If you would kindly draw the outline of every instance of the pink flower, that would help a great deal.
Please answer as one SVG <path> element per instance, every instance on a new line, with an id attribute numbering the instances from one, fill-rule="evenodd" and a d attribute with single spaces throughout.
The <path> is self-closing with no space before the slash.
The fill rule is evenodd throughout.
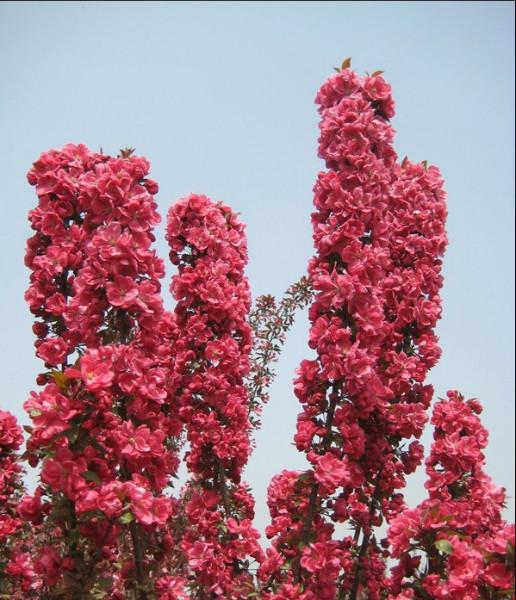
<path id="1" fill-rule="evenodd" d="M 500 562 L 493 562 L 488 565 L 488 567 L 484 570 L 483 577 L 488 584 L 496 588 L 503 589 L 509 589 L 514 586 L 514 572 L 506 565 Z"/>
<path id="2" fill-rule="evenodd" d="M 307 420 L 305 416 L 301 414 L 297 424 L 297 430 L 294 441 L 298 450 L 307 450 L 310 448 L 314 435 L 324 433 L 324 430 L 316 425 L 313 421 Z"/>
<path id="3" fill-rule="evenodd" d="M 56 550 L 53 546 L 44 546 L 39 553 L 34 561 L 34 570 L 41 575 L 45 584 L 51 586 L 56 584 L 62 575 L 61 567 L 62 561 Z"/>
<path id="4" fill-rule="evenodd" d="M 138 296 L 138 289 L 135 285 L 134 281 L 131 277 L 115 276 L 113 282 L 107 283 L 106 287 L 107 297 L 110 303 L 114 306 L 123 308 L 127 308 L 131 307 Z"/>
<path id="5" fill-rule="evenodd" d="M 59 448 L 54 458 L 50 458 L 45 461 L 41 474 L 41 481 L 47 484 L 55 491 L 63 491 L 72 501 L 75 497 L 77 492 L 86 487 L 86 482 L 82 476 L 82 473 L 88 470 L 86 460 L 82 457 L 76 457 L 68 448 Z"/>
<path id="6" fill-rule="evenodd" d="M 208 544 L 197 541 L 192 545 L 187 554 L 188 558 L 188 562 L 192 569 L 199 570 L 203 568 L 210 559 L 210 547 Z"/>
<path id="7" fill-rule="evenodd" d="M 43 519 L 44 509 L 49 508 L 48 504 L 43 505 L 41 501 L 41 489 L 38 487 L 34 496 L 27 495 L 23 497 L 17 507 L 17 514 L 23 519 L 30 522 L 35 525 L 40 525 Z"/>
<path id="8" fill-rule="evenodd" d="M 113 368 L 107 356 L 102 356 L 101 351 L 93 349 L 87 352 L 82 356 L 80 364 L 81 375 L 87 389 L 93 392 L 109 388 L 114 378 L 114 373 Z"/>
<path id="9" fill-rule="evenodd" d="M 301 566 L 309 572 L 311 573 L 315 573 L 322 570 L 325 566 L 327 562 L 334 560 L 335 556 L 335 546 L 322 543 L 316 543 L 306 547 L 303 550 L 301 561 Z"/>
<path id="10" fill-rule="evenodd" d="M 315 462 L 315 478 L 326 491 L 333 492 L 339 487 L 347 485 L 350 481 L 350 474 L 346 460 L 342 461 L 329 452 L 317 458 Z"/>
<path id="11" fill-rule="evenodd" d="M 98 497 L 96 501 L 98 508 L 108 516 L 114 518 L 118 517 L 122 513 L 126 496 L 126 491 L 123 484 L 118 481 L 113 481 L 102 485 L 98 493 Z"/>
<path id="12" fill-rule="evenodd" d="M 27 552 L 17 552 L 12 555 L 8 564 L 4 570 L 7 574 L 21 579 L 21 587 L 23 591 L 27 592 L 34 587 L 36 574 L 33 561 L 31 555 Z"/>
<path id="13" fill-rule="evenodd" d="M 182 577 L 168 576 L 161 576 L 156 581 L 156 589 L 159 595 L 157 600 L 188 600 L 189 597 L 185 590 L 186 586 L 186 582 Z"/>
<path id="14" fill-rule="evenodd" d="M 131 500 L 131 510 L 137 520 L 144 525 L 156 525 L 162 527 L 165 525 L 172 512 L 172 506 L 169 499 L 165 497 L 156 497 L 150 492 L 132 482 L 127 482 L 124 487 Z"/>
<path id="15" fill-rule="evenodd" d="M 17 422 L 16 418 L 9 412 L 0 410 L 0 448 L 7 450 L 17 450 L 23 442 L 23 435 L 20 427 Z"/>
<path id="16" fill-rule="evenodd" d="M 71 401 L 68 397 L 61 393 L 61 389 L 55 383 L 49 383 L 40 394 L 33 391 L 30 398 L 25 402 L 24 407 L 29 414 L 36 428 L 33 434 L 33 441 L 39 444 L 46 443 L 57 435 L 71 428 L 70 420 L 80 412 L 79 409 L 80 403 Z"/>
<path id="17" fill-rule="evenodd" d="M 172 513 L 172 506 L 169 498 L 163 497 L 156 497 L 153 499 L 152 508 L 153 522 L 160 527 L 165 527 L 166 524 Z"/>
<path id="18" fill-rule="evenodd" d="M 37 344 L 37 350 L 36 352 L 37 356 L 52 366 L 56 366 L 64 362 L 69 350 L 68 345 L 61 337 L 54 337 Z"/>

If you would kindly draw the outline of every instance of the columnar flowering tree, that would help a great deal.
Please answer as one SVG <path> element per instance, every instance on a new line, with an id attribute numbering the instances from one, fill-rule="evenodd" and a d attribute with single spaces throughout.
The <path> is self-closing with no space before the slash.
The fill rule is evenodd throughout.
<path id="1" fill-rule="evenodd" d="M 150 566 L 144 552 L 148 529 L 164 526 L 172 510 L 171 500 L 161 494 L 177 466 L 173 441 L 178 432 L 178 422 L 167 399 L 166 380 L 169 347 L 160 336 L 168 330 L 162 306 L 159 279 L 163 274 L 163 264 L 151 248 L 153 225 L 159 221 L 153 196 L 158 186 L 147 177 L 149 162 L 126 151 L 117 159 L 89 152 L 84 146 L 68 145 L 63 151 L 44 153 L 29 174 L 29 181 L 36 186 L 40 204 L 31 214 L 31 223 L 36 232 L 29 242 L 26 263 L 33 270 L 27 298 L 35 315 L 41 319 L 35 325 L 37 352 L 49 370 L 38 378 L 44 389 L 39 393 L 33 392 L 26 406 L 34 424 L 27 446 L 31 465 L 42 461 L 41 484 L 34 497 L 24 499 L 21 509 L 30 521 L 41 520 L 41 495 L 49 497 L 50 510 L 46 520 L 64 544 L 43 549 L 54 561 L 40 583 L 44 590 L 59 583 L 75 599 L 96 586 L 96 563 L 116 558 L 126 542 L 132 545 L 132 560 L 121 565 L 121 570 L 133 570 L 141 598 Z M 67 573 L 63 582 L 58 575 L 63 569 Z M 128 527 L 130 543 L 123 538 Z"/>
<path id="2" fill-rule="evenodd" d="M 7 411 L 0 410 L 0 563 L 2 567 L 9 564 L 11 557 L 17 556 L 18 568 L 23 572 L 29 561 L 30 546 L 24 547 L 23 540 L 22 522 L 17 513 L 17 509 L 23 489 L 22 477 L 23 473 L 19 460 L 18 451 L 23 441 L 22 431 L 13 415 Z M 0 576 L 0 594 L 6 593 L 10 590 L 7 578 Z"/>
<path id="3" fill-rule="evenodd" d="M 432 394 L 432 388 L 423 384 L 426 373 L 440 355 L 433 329 L 440 312 L 440 259 L 446 244 L 444 221 L 446 213 L 438 169 L 404 161 L 398 166 L 392 146 L 393 131 L 388 121 L 394 114 L 390 88 L 379 73 L 361 79 L 346 66 L 322 86 L 317 97 L 321 114 L 319 152 L 330 170 L 320 174 L 315 187 L 314 240 L 318 254 L 308 266 L 316 296 L 310 310 L 310 345 L 317 353 L 317 359 L 301 363 L 295 391 L 303 406 L 294 442 L 305 453 L 313 468 L 303 473 L 284 472 L 273 481 L 268 498 L 273 520 L 267 534 L 273 538 L 272 560 L 261 569 L 266 588 L 283 581 L 278 598 L 285 594 L 302 594 L 302 598 L 356 598 L 367 592 L 369 598 L 378 598 L 382 590 L 385 552 L 373 535 L 373 527 L 397 514 L 404 507 L 400 490 L 405 484 L 405 475 L 415 470 L 422 457 L 422 445 L 414 439 L 406 449 L 405 442 L 421 436 Z M 333 536 L 336 522 L 351 525 L 352 535 L 339 540 Z"/>
<path id="4" fill-rule="evenodd" d="M 429 498 L 413 510 L 406 506 L 402 492 L 407 478 L 423 460 L 422 433 L 434 391 L 424 380 L 441 355 L 434 329 L 440 314 L 441 260 L 446 244 L 443 182 L 436 166 L 396 159 L 390 122 L 395 110 L 390 88 L 379 72 L 359 78 L 347 61 L 319 90 L 316 100 L 321 115 L 319 153 L 328 168 L 317 177 L 312 218 L 315 249 L 307 274 L 278 303 L 271 295 L 258 298 L 252 311 L 249 284 L 244 272 L 248 257 L 243 225 L 229 207 L 199 194 L 181 199 L 169 210 L 167 232 L 171 262 L 178 268 L 170 286 L 177 305 L 165 312 L 159 292 L 164 266 L 152 248 L 153 230 L 159 219 L 154 198 L 158 185 L 147 177 L 150 163 L 127 149 L 114 158 L 74 144 L 44 153 L 28 173 L 40 203 L 28 216 L 35 233 L 28 241 L 26 259 L 32 279 L 26 298 L 35 317 L 36 353 L 46 366 L 25 406 L 32 420 L 23 460 L 40 469 L 40 485 L 25 496 L 22 481 L 21 430 L 10 413 L 0 410 L 0 595 L 15 599 L 210 600 L 401 600 L 514 598 L 514 529 L 501 518 L 505 491 L 494 486 L 483 470 L 487 433 L 479 422 L 480 404 L 451 391 L 433 410 L 434 442 L 427 464 Z M 272 480 L 267 497 L 272 519 L 266 532 L 273 545 L 263 550 L 253 527 L 254 499 L 242 478 L 274 372 L 271 363 L 277 358 L 297 310 L 311 301 L 309 345 L 316 357 L 301 363 L 294 390 L 302 406 L 294 442 L 310 463 L 305 472 L 284 471 Z M 171 484 L 179 463 L 178 452 L 185 441 L 187 481 L 174 495 Z M 387 539 L 378 539 L 378 526 L 389 524 Z"/>
<path id="5" fill-rule="evenodd" d="M 442 400 L 435 405 L 432 421 L 434 428 L 434 443 L 426 463 L 428 498 L 413 510 L 405 510 L 394 519 L 389 530 L 389 539 L 394 557 L 398 559 L 390 583 L 394 599 L 428 598 L 457 600 L 480 598 L 514 598 L 514 525 L 509 525 L 500 517 L 505 500 L 504 488 L 496 487 L 483 470 L 485 459 L 482 451 L 487 445 L 488 433 L 482 426 L 478 416 L 483 409 L 476 399 L 465 400 L 457 391 L 450 391 L 446 400 Z"/>
<path id="6" fill-rule="evenodd" d="M 261 561 L 261 550 L 257 542 L 259 535 L 250 525 L 254 514 L 254 501 L 240 478 L 250 453 L 249 396 L 243 380 L 249 373 L 249 356 L 251 349 L 251 329 L 247 321 L 250 305 L 249 283 L 243 272 L 248 259 L 244 228 L 230 208 L 220 203 L 215 204 L 204 196 L 191 195 L 175 204 L 169 211 L 167 236 L 170 247 L 170 258 L 179 271 L 172 281 L 171 290 L 177 302 L 175 311 L 178 334 L 173 356 L 173 393 L 179 401 L 181 417 L 185 424 L 189 446 L 186 462 L 191 478 L 183 491 L 182 500 L 186 531 L 181 541 L 181 548 L 186 560 L 185 570 L 189 588 L 201 598 L 219 597 L 246 598 L 255 591 L 253 579 L 249 572 L 249 557 Z"/>

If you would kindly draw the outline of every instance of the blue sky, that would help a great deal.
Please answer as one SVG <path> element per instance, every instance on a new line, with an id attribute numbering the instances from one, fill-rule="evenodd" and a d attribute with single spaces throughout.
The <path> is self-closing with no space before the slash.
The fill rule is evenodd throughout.
<path id="1" fill-rule="evenodd" d="M 193 191 L 230 203 L 247 224 L 250 260 L 248 271 L 254 294 L 279 294 L 303 273 L 312 251 L 310 217 L 315 174 L 324 167 L 316 155 L 318 117 L 313 102 L 317 88 L 348 55 L 359 72 L 383 69 L 396 98 L 397 153 L 439 165 L 445 178 L 449 204 L 449 248 L 445 258 L 444 315 L 438 329 L 443 348 L 442 360 L 429 377 L 440 397 L 450 388 L 481 399 L 485 407 L 484 422 L 492 434 L 487 456 L 489 474 L 514 495 L 514 2 L 242 2 L 192 3 L 2 2 L 0 6 L 0 124 L 2 208 L 0 268 L 3 283 L 0 308 L 4 317 L 0 355 L 3 376 L 1 404 L 27 422 L 22 406 L 41 367 L 33 356 L 30 314 L 22 298 L 29 276 L 23 265 L 24 243 L 30 232 L 25 215 L 37 201 L 24 176 L 41 151 L 77 141 L 111 154 L 128 145 L 150 158 L 153 176 L 160 183 L 159 204 L 162 216 L 174 200 Z M 265 491 L 271 476 L 283 468 L 303 468 L 304 460 L 291 445 L 298 406 L 290 384 L 299 361 L 307 356 L 307 314 L 301 314 L 277 366 L 279 374 L 246 476 L 257 496 L 257 525 L 266 524 Z M 422 474 L 413 476 L 407 496 L 412 504 L 422 498 Z M 159 254 L 167 256 L 162 227 L 157 231 Z M 510 498 L 508 514 L 514 520 L 514 500 Z"/>

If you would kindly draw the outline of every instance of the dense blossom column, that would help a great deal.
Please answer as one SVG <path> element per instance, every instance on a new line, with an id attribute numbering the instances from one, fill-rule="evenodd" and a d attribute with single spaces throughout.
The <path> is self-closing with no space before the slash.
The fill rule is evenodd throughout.
<path id="1" fill-rule="evenodd" d="M 12 598 L 21 598 L 14 592 L 22 586 L 17 584 L 20 579 L 25 589 L 35 583 L 36 576 L 32 568 L 32 562 L 30 557 L 33 547 L 30 539 L 23 540 L 24 534 L 23 521 L 16 512 L 24 488 L 22 478 L 24 473 L 20 462 L 18 452 L 23 441 L 22 431 L 15 417 L 7 411 L 0 410 L 0 595 L 9 593 Z"/>
<path id="2" fill-rule="evenodd" d="M 230 208 L 220 203 L 214 203 L 205 196 L 191 195 L 174 204 L 169 212 L 167 235 L 171 250 L 169 256 L 180 272 L 172 278 L 171 290 L 177 302 L 175 310 L 178 330 L 173 359 L 174 387 L 180 403 L 180 414 L 185 424 L 189 446 L 186 462 L 191 478 L 183 492 L 183 514 L 186 521 L 181 547 L 185 560 L 185 583 L 196 598 L 248 598 L 254 591 L 253 577 L 249 573 L 249 559 L 260 560 L 261 552 L 257 542 L 258 534 L 251 526 L 254 510 L 254 501 L 245 485 L 241 483 L 241 475 L 250 453 L 249 397 L 243 381 L 249 371 L 249 356 L 251 348 L 251 330 L 247 320 L 250 307 L 250 290 L 243 270 L 248 260 L 244 228 Z"/>
<path id="3" fill-rule="evenodd" d="M 163 276 L 163 264 L 152 249 L 153 227 L 159 220 L 153 195 L 157 190 L 157 184 L 146 177 L 150 166 L 146 159 L 124 152 L 116 158 L 91 153 L 83 146 L 66 146 L 62 151 L 45 152 L 29 173 L 29 181 L 35 185 L 41 205 L 31 213 L 31 223 L 37 234 L 28 242 L 27 263 L 32 270 L 31 287 L 27 295 L 32 311 L 44 320 L 36 325 L 36 333 L 45 340 L 38 344 L 38 353 L 51 370 L 40 376 L 40 383 L 48 382 L 41 393 L 34 392 L 25 405 L 35 425 L 27 446 L 32 464 L 42 460 L 41 489 L 52 498 L 53 510 L 67 516 L 52 519 L 64 535 L 73 566 L 66 585 L 80 594 L 93 583 L 95 564 L 104 559 L 113 560 L 109 545 L 129 527 L 134 557 L 121 570 L 135 568 L 137 585 L 142 589 L 147 571 L 144 538 L 153 527 L 163 527 L 171 514 L 171 501 L 162 494 L 177 466 L 174 445 L 179 423 L 170 404 L 166 388 L 169 343 L 165 336 L 171 325 L 162 308 L 159 278 Z M 71 354 L 75 364 L 71 365 L 66 358 Z"/>
<path id="4" fill-rule="evenodd" d="M 69 144 L 62 149 L 43 153 L 28 173 L 29 183 L 35 186 L 38 197 L 38 206 L 29 212 L 29 220 L 35 233 L 27 242 L 25 265 L 31 269 L 30 286 L 25 295 L 31 311 L 37 317 L 33 327 L 36 338 L 36 354 L 43 360 L 47 371 L 39 375 L 37 382 L 46 388 L 39 395 L 34 391 L 25 406 L 34 422 L 34 427 L 27 446 L 30 465 L 36 466 L 40 456 L 52 458 L 59 446 L 67 445 L 65 437 L 55 445 L 55 441 L 72 428 L 71 421 L 81 413 L 84 404 L 71 394 L 61 394 L 61 387 L 65 382 L 64 370 L 69 364 L 69 357 L 75 355 L 80 340 L 68 330 L 64 318 L 75 279 L 84 262 L 84 246 L 88 237 L 79 198 L 80 182 L 85 175 L 108 160 L 107 156 L 90 152 L 85 146 Z M 43 546 L 41 557 L 47 555 L 47 566 L 39 583 L 43 594 L 61 578 L 61 557 L 71 553 L 76 554 L 77 542 L 73 540 L 76 518 L 71 500 L 59 493 L 54 497 L 50 490 L 48 496 L 53 502 L 53 510 L 61 517 L 47 521 L 51 524 L 47 529 L 42 524 L 45 493 L 44 486 L 39 486 L 34 495 L 25 497 L 20 507 L 20 513 L 38 532 L 37 537 L 41 539 L 51 534 L 55 542 L 49 553 Z M 81 481 L 79 477 L 76 481 L 70 481 L 69 487 Z M 40 547 L 35 547 L 31 553 L 37 555 Z M 28 584 L 27 592 L 38 587 Z"/>
<path id="5" fill-rule="evenodd" d="M 38 206 L 28 214 L 34 233 L 27 243 L 25 263 L 30 270 L 30 285 L 25 297 L 33 314 L 36 354 L 45 365 L 25 406 L 32 421 L 24 454 L 19 455 L 24 436 L 13 415 L 0 409 L 0 597 L 15 600 L 218 600 L 513 600 L 515 529 L 502 518 L 506 490 L 496 487 L 484 471 L 487 432 L 480 423 L 481 404 L 453 391 L 433 409 L 434 442 L 426 464 L 428 498 L 414 509 L 406 507 L 403 494 L 406 479 L 423 461 L 422 435 L 434 390 L 424 379 L 441 356 L 435 327 L 441 313 L 441 259 L 446 247 L 446 208 L 442 177 L 435 166 L 397 159 L 390 120 L 395 113 L 391 90 L 379 71 L 359 78 L 347 60 L 316 94 L 320 115 L 319 155 L 328 170 L 319 173 L 314 189 L 313 236 L 315 251 L 306 275 L 290 288 L 278 304 L 271 295 L 259 297 L 251 314 L 244 226 L 228 206 L 197 194 L 181 199 L 168 212 L 167 235 L 171 262 L 178 268 L 170 287 L 177 304 L 172 312 L 164 311 L 160 283 L 165 266 L 153 249 L 154 227 L 160 221 L 148 161 L 126 148 L 115 158 L 72 144 L 42 154 L 27 175 L 38 196 Z M 285 470 L 271 480 L 268 492 L 270 546 L 264 553 L 253 525 L 254 499 L 242 478 L 274 373 L 271 365 L 279 354 L 296 309 L 311 302 L 309 344 L 314 358 L 302 361 L 293 387 L 301 406 L 294 443 L 310 464 L 304 472 Z M 177 499 L 170 492 L 185 439 L 188 479 Z M 32 495 L 23 486 L 23 460 L 40 469 L 40 481 Z M 388 524 L 387 538 L 378 539 L 379 526 Z"/>
<path id="6" fill-rule="evenodd" d="M 357 432 L 357 424 L 365 435 L 364 451 L 358 461 L 367 482 L 374 482 L 374 487 L 357 490 L 344 489 L 335 503 L 348 507 L 338 515 L 336 510 L 333 518 L 338 522 L 352 521 L 356 537 L 360 530 L 362 537 L 352 578 L 348 576 L 344 579 L 343 590 L 348 586 L 352 597 L 364 584 L 372 598 L 383 588 L 382 575 L 386 555 L 385 544 L 378 545 L 371 529 L 385 519 L 389 522 L 404 506 L 401 490 L 405 485 L 406 477 L 420 465 L 423 457 L 423 448 L 419 440 L 427 420 L 427 411 L 433 395 L 433 386 L 424 383 L 427 373 L 440 357 L 440 349 L 434 330 L 441 313 L 440 289 L 442 285 L 441 258 L 447 243 L 444 227 L 446 216 L 446 209 L 440 174 L 436 167 L 427 167 L 426 163 L 413 164 L 405 158 L 401 165 L 394 165 L 395 179 L 391 185 L 388 208 L 385 218 L 391 225 L 387 246 L 390 264 L 383 280 L 377 282 L 382 295 L 385 320 L 383 327 L 385 336 L 375 353 L 378 360 L 374 366 L 386 393 L 384 402 L 379 402 L 369 418 L 366 413 L 345 407 L 343 412 L 346 428 L 342 426 L 337 408 L 335 420 L 342 434 L 346 450 L 346 431 Z"/>
<path id="7" fill-rule="evenodd" d="M 404 450 L 404 442 L 421 435 L 432 393 L 431 387 L 423 385 L 424 376 L 440 355 L 432 329 L 440 313 L 440 258 L 445 246 L 444 220 L 446 213 L 438 170 L 425 165 L 397 164 L 392 142 L 394 132 L 389 123 L 394 111 L 389 85 L 377 74 L 361 78 L 346 67 L 322 86 L 316 99 L 321 113 L 319 152 L 330 170 L 320 173 L 315 187 L 314 239 L 317 255 L 308 266 L 316 296 L 310 310 L 310 345 L 317 353 L 317 359 L 303 362 L 294 389 L 303 406 L 294 442 L 305 453 L 313 468 L 304 473 L 285 472 L 273 480 L 269 494 L 272 523 L 267 532 L 274 544 L 260 573 L 266 589 L 277 589 L 277 582 L 285 582 L 273 599 L 296 597 L 311 599 L 357 598 L 366 591 L 371 600 L 379 596 L 383 578 L 385 552 L 372 535 L 373 527 L 396 514 L 404 504 L 399 490 L 405 485 L 404 475 L 413 471 L 422 458 L 422 446 L 415 440 Z M 340 540 L 334 537 L 335 522 L 352 526 L 353 535 Z"/>
<path id="8" fill-rule="evenodd" d="M 70 332 L 64 319 L 75 278 L 83 265 L 85 252 L 84 247 L 92 228 L 84 225 L 84 213 L 80 199 L 81 183 L 87 173 L 91 173 L 108 160 L 108 156 L 90 152 L 85 146 L 69 144 L 62 149 L 43 153 L 28 173 L 28 182 L 35 187 L 38 198 L 38 206 L 29 212 L 29 220 L 35 233 L 27 242 L 25 264 L 31 270 L 30 286 L 25 295 L 31 311 L 37 319 L 33 327 L 36 338 L 36 353 L 49 369 L 66 363 L 69 355 L 74 353 L 81 340 Z"/>
<path id="9" fill-rule="evenodd" d="M 460 393 L 451 390 L 446 399 L 437 403 L 433 411 L 434 439 L 430 455 L 426 462 L 428 499 L 412 510 L 406 509 L 392 522 L 388 536 L 398 563 L 393 569 L 390 584 L 393 599 L 431 598 L 456 600 L 484 598 L 514 598 L 514 525 L 509 525 L 501 518 L 505 500 L 505 490 L 495 486 L 484 470 L 485 459 L 482 451 L 487 445 L 488 435 L 478 416 L 483 409 L 477 399 L 465 400 Z"/>

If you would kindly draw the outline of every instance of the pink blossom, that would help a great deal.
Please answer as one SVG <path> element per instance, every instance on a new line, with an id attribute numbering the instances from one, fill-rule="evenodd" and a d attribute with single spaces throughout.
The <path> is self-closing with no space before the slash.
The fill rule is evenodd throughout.
<path id="1" fill-rule="evenodd" d="M 15 417 L 10 412 L 6 411 L 0 410 L 0 448 L 11 450 L 15 450 L 19 448 L 23 440 L 23 435 Z"/>
<path id="2" fill-rule="evenodd" d="M 333 491 L 338 487 L 346 485 L 350 479 L 350 473 L 346 461 L 341 461 L 331 453 L 327 453 L 322 456 L 318 457 L 316 461 L 315 478 L 326 490 Z"/>
<path id="3" fill-rule="evenodd" d="M 106 349 L 102 352 L 93 348 L 82 356 L 80 364 L 81 376 L 88 390 L 93 391 L 97 391 L 109 388 L 114 378 L 114 372 L 108 356 L 106 356 Z"/>
<path id="4" fill-rule="evenodd" d="M 36 355 L 50 365 L 55 367 L 64 361 L 69 351 L 68 345 L 62 338 L 58 337 L 54 338 L 50 338 L 38 344 Z"/>
<path id="5" fill-rule="evenodd" d="M 107 283 L 106 287 L 107 297 L 110 303 L 114 306 L 125 308 L 129 308 L 134 302 L 134 301 L 138 296 L 138 288 L 135 286 L 134 281 L 131 277 L 115 276 L 113 282 Z"/>

